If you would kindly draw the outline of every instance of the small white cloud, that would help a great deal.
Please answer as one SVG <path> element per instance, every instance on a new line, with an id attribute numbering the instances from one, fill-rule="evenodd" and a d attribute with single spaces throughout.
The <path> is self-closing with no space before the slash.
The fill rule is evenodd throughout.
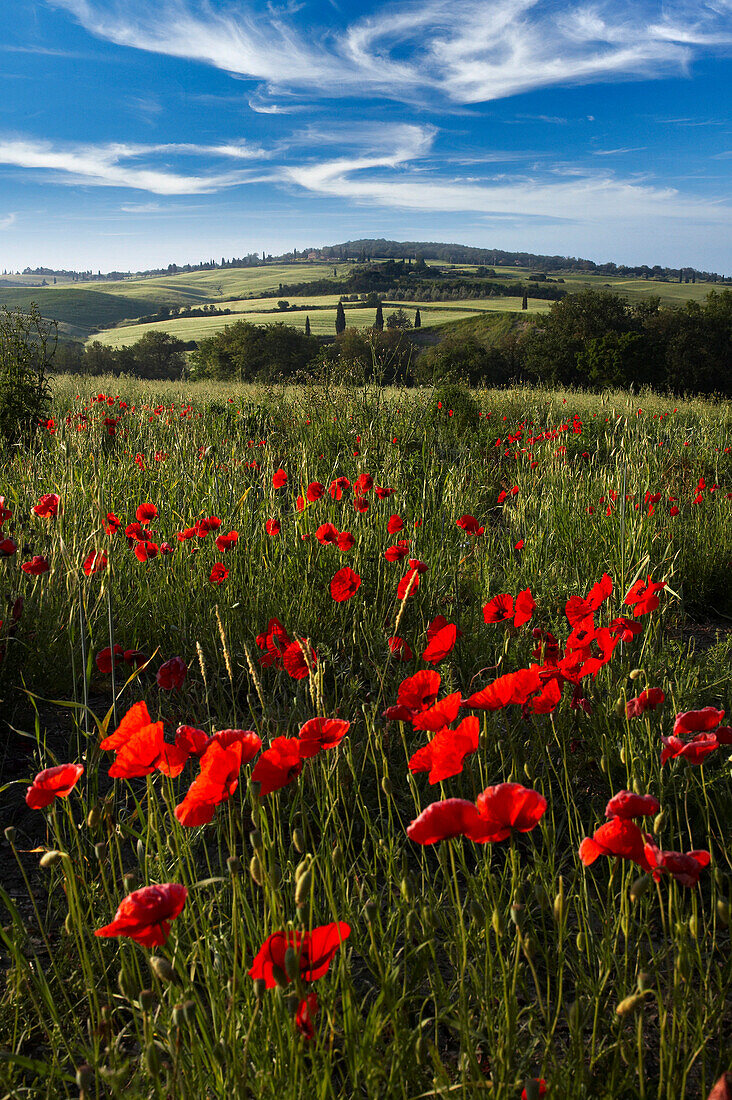
<path id="1" fill-rule="evenodd" d="M 0 217 L 0 231 L 11 228 L 17 222 L 17 215 L 12 212 Z"/>

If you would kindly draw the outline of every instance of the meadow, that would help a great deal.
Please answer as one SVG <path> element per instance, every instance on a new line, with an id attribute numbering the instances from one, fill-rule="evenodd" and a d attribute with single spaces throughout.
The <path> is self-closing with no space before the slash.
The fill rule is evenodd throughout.
<path id="1" fill-rule="evenodd" d="M 0 685 L 7 731 L 0 767 L 0 973 L 0 1074 L 7 1097 L 448 1098 L 703 1098 L 732 1063 L 732 792 L 729 666 L 732 655 L 732 414 L 728 404 L 616 392 L 598 395 L 523 387 L 491 391 L 161 383 L 58 377 L 49 421 L 4 463 L 0 495 L 5 607 Z"/>

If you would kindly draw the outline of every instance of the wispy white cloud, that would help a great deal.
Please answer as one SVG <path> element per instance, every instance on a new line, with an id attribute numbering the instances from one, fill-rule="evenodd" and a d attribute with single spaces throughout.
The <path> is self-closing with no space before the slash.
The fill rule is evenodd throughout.
<path id="1" fill-rule="evenodd" d="M 647 147 L 628 147 L 600 150 L 600 149 L 592 151 L 594 156 L 608 156 L 626 154 L 634 152 L 642 151 Z"/>
<path id="2" fill-rule="evenodd" d="M 11 228 L 17 222 L 17 215 L 12 212 L 0 217 L 0 231 Z"/>
<path id="3" fill-rule="evenodd" d="M 366 94 L 432 103 L 475 104 L 547 86 L 635 77 L 652 77 L 686 69 L 699 53 L 732 45 L 732 6 L 725 0 L 645 0 L 555 0 L 414 0 L 386 3 L 368 17 L 358 18 L 338 29 L 298 26 L 297 4 L 263 8 L 256 0 L 242 0 L 219 11 L 204 0 L 164 0 L 152 6 L 147 0 L 46 0 L 70 13 L 91 33 L 120 45 L 203 62 L 236 75 L 263 81 L 271 95 L 288 88 L 323 97 Z M 285 113 L 292 108 L 254 95 L 251 108 L 266 113 Z"/>

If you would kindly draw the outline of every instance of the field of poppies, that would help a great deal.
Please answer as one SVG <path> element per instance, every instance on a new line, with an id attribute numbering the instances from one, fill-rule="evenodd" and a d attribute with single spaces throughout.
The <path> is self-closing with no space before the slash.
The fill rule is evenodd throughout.
<path id="1" fill-rule="evenodd" d="M 283 390 L 94 379 L 94 393 L 59 378 L 51 418 L 4 462 L 0 485 L 0 688 L 5 724 L 0 780 L 0 1095 L 11 1098 L 418 1098 L 422 1097 L 703 1098 L 731 1097 L 732 1003 L 730 904 L 732 897 L 732 631 L 732 415 L 729 406 L 618 393 L 600 396 L 527 389 L 467 393 L 311 387 Z"/>

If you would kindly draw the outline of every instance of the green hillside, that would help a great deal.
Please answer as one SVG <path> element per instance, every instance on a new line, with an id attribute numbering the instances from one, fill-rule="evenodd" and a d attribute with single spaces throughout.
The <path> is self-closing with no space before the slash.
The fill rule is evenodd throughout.
<path id="1" fill-rule="evenodd" d="M 73 326 L 88 333 L 94 326 L 114 324 L 127 318 L 134 318 L 150 311 L 150 303 L 140 299 L 126 298 L 110 293 L 84 289 L 8 289 L 0 288 L 0 306 L 28 310 L 34 302 L 45 317 Z"/>

